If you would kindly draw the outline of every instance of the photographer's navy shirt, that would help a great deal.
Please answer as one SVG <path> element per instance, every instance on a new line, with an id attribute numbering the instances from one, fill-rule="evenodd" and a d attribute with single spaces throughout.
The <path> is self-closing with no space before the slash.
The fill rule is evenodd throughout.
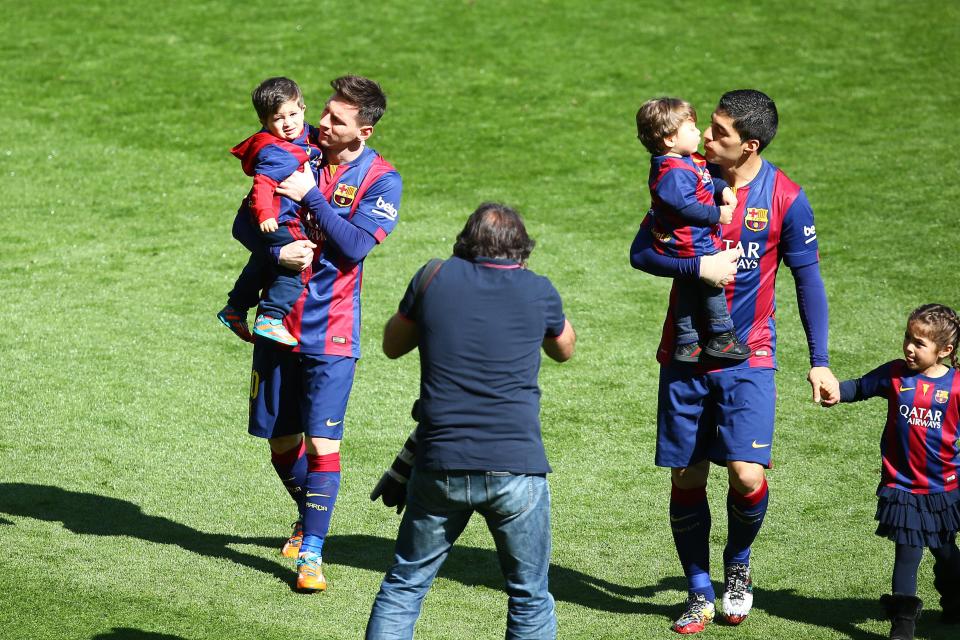
<path id="1" fill-rule="evenodd" d="M 419 309 L 414 308 L 416 284 L 423 269 L 413 278 L 401 302 L 398 312 L 418 326 L 421 369 L 420 419 L 416 460 L 417 467 L 433 470 L 492 471 L 542 475 L 550 471 L 540 434 L 538 377 L 543 339 L 561 335 L 565 322 L 560 296 L 549 280 L 509 260 L 478 258 L 473 262 L 451 256 L 438 270 L 421 297 Z"/>

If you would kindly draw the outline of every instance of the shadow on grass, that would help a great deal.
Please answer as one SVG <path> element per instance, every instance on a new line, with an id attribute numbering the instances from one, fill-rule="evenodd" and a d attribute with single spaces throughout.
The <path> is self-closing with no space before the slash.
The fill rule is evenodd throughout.
<path id="1" fill-rule="evenodd" d="M 174 635 L 144 631 L 138 629 L 122 627 L 115 627 L 110 631 L 98 634 L 92 637 L 91 640 L 185 640 L 183 637 Z"/>
<path id="2" fill-rule="evenodd" d="M 631 587 L 614 583 L 568 568 L 552 564 L 550 570 L 550 590 L 556 599 L 596 610 L 635 615 L 648 615 L 661 617 L 665 632 L 682 609 L 682 601 L 663 604 L 648 601 L 666 591 L 686 593 L 686 580 L 679 576 L 665 578 L 653 586 Z M 793 589 L 767 590 L 760 587 L 757 592 L 755 611 L 787 620 L 833 630 L 852 640 L 879 640 L 887 636 L 859 629 L 858 625 L 871 620 L 880 620 L 883 616 L 878 599 L 851 598 L 831 599 L 799 595 Z M 503 589 L 503 581 L 495 551 L 462 545 L 455 545 L 438 576 L 472 587 L 481 586 L 493 589 Z M 394 548 L 394 540 L 364 535 L 331 536 L 326 547 L 335 563 L 380 573 L 385 572 L 392 560 Z M 959 628 L 943 627 L 937 623 L 938 612 L 920 619 L 918 633 L 936 640 L 957 637 L 950 634 Z M 721 594 L 723 585 L 715 583 L 716 592 Z"/>
<path id="3" fill-rule="evenodd" d="M 794 621 L 833 629 L 853 640 L 873 640 L 888 638 L 889 625 L 879 602 L 880 591 L 875 599 L 850 598 L 834 599 L 817 598 L 799 594 L 793 588 L 770 591 L 757 587 L 755 606 L 770 615 Z M 939 624 L 940 613 L 938 604 L 934 601 L 926 604 L 933 610 L 925 610 L 917 624 L 916 636 L 935 640 L 956 640 L 960 635 L 960 626 Z M 885 633 L 879 634 L 859 629 L 857 625 L 870 621 L 881 621 Z"/>
<path id="4" fill-rule="evenodd" d="M 115 498 L 67 490 L 56 487 L 18 483 L 0 483 L 0 513 L 53 522 L 61 522 L 66 529 L 77 534 L 104 536 L 127 536 L 156 543 L 175 545 L 202 556 L 225 559 L 272 576 L 294 588 L 295 575 L 291 569 L 278 563 L 231 549 L 229 544 L 249 544 L 261 546 L 274 546 L 279 540 L 264 538 L 246 538 L 229 535 L 206 533 L 160 516 L 146 515 L 137 504 Z"/>
<path id="5" fill-rule="evenodd" d="M 618 613 L 668 615 L 674 607 L 641 602 L 635 599 L 650 590 L 626 587 L 575 570 L 552 564 L 550 570 L 550 590 L 556 599 L 573 603 L 593 609 Z M 456 544 L 440 571 L 439 576 L 469 586 L 482 586 L 493 589 L 503 589 L 503 580 L 495 551 Z M 392 561 L 395 540 L 366 535 L 331 536 L 325 546 L 333 562 L 383 574 Z M 673 588 L 685 589 L 683 581 L 677 580 Z"/>
<path id="6" fill-rule="evenodd" d="M 285 565 L 230 549 L 231 543 L 273 547 L 279 542 L 273 538 L 256 538 L 206 533 L 160 516 L 147 515 L 134 503 L 114 498 L 44 486 L 19 483 L 0 483 L 0 513 L 60 523 L 68 530 L 77 534 L 105 536 L 127 536 L 161 544 L 169 544 L 208 557 L 225 559 L 270 575 L 293 588 L 295 574 Z M 659 604 L 646 601 L 664 591 L 686 591 L 686 582 L 680 577 L 665 578 L 655 585 L 632 588 L 553 564 L 550 571 L 551 591 L 556 599 L 597 610 L 636 615 L 653 615 L 663 618 L 665 630 L 679 612 L 681 603 Z M 857 628 L 862 622 L 883 618 L 878 600 L 857 598 L 828 599 L 800 595 L 793 589 L 767 590 L 758 588 L 755 610 L 787 620 L 832 629 L 853 640 L 873 640 L 886 637 Z M 385 572 L 392 559 L 395 540 L 366 535 L 334 535 L 328 539 L 327 548 L 334 563 L 380 573 Z M 456 544 L 439 575 L 465 585 L 502 589 L 502 580 L 495 551 Z M 938 625 L 939 612 L 932 611 L 921 617 L 917 634 L 937 640 L 956 637 L 957 628 Z M 117 628 L 98 636 L 91 640 L 181 640 L 176 636 L 125 628 Z M 0 516 L 0 525 L 16 525 Z M 723 585 L 714 584 L 719 593 Z"/>

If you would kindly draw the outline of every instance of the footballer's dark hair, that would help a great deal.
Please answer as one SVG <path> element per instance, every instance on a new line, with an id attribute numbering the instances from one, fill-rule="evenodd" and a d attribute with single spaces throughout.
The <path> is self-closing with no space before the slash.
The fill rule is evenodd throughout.
<path id="1" fill-rule="evenodd" d="M 287 77 L 271 77 L 260 83 L 251 94 L 253 104 L 261 122 L 274 115 L 283 104 L 296 99 L 298 105 L 303 109 L 304 105 L 302 93 L 297 83 Z"/>
<path id="2" fill-rule="evenodd" d="M 535 241 L 528 236 L 521 216 L 513 209 L 500 203 L 484 202 L 469 217 L 462 231 L 457 235 L 452 254 L 463 259 L 472 261 L 479 257 L 512 260 L 524 265 L 535 245 Z"/>
<path id="3" fill-rule="evenodd" d="M 361 76 L 346 75 L 337 78 L 330 83 L 337 97 L 357 107 L 358 111 L 357 121 L 362 126 L 375 126 L 385 112 L 387 105 L 387 98 L 379 84 L 372 80 Z"/>
<path id="4" fill-rule="evenodd" d="M 687 120 L 691 120 L 695 123 L 697 119 L 696 111 L 690 103 L 679 98 L 662 97 L 649 100 L 640 107 L 636 115 L 638 138 L 649 152 L 654 155 L 661 155 L 667 152 L 667 148 L 663 145 L 663 139 L 677 133 L 681 124 Z"/>
<path id="5" fill-rule="evenodd" d="M 759 141 L 758 153 L 762 152 L 775 137 L 778 126 L 778 113 L 774 101 L 768 96 L 760 91 L 749 89 L 743 89 L 726 92 L 720 99 L 716 111 L 724 113 L 733 120 L 733 126 L 743 141 L 755 139 Z"/>
<path id="6" fill-rule="evenodd" d="M 953 349 L 949 356 L 953 368 L 958 368 L 958 349 L 960 341 L 960 318 L 955 310 L 942 304 L 931 303 L 920 306 L 911 313 L 908 320 L 908 327 L 915 323 L 923 325 L 922 333 L 932 340 L 939 350 L 952 345 Z"/>

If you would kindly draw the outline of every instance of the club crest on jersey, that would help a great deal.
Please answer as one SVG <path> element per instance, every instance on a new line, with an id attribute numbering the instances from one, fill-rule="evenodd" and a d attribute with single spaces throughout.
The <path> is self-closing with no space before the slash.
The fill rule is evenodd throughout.
<path id="1" fill-rule="evenodd" d="M 708 169 L 704 166 L 700 174 L 701 182 L 705 185 L 710 185 L 712 182 L 712 177 Z"/>
<path id="2" fill-rule="evenodd" d="M 667 244 L 674 241 L 674 238 L 670 234 L 661 232 L 653 229 L 652 234 L 653 236 L 662 243 Z"/>
<path id="3" fill-rule="evenodd" d="M 333 194 L 333 202 L 339 206 L 342 207 L 350 206 L 353 202 L 357 192 L 358 187 L 339 182 Z"/>
<path id="4" fill-rule="evenodd" d="M 944 403 L 948 401 L 949 395 L 949 391 L 945 389 L 938 389 L 935 393 L 935 401 L 938 403 Z"/>
<path id="5" fill-rule="evenodd" d="M 747 208 L 744 217 L 744 226 L 751 231 L 759 232 L 765 229 L 768 223 L 768 209 L 758 208 Z"/>

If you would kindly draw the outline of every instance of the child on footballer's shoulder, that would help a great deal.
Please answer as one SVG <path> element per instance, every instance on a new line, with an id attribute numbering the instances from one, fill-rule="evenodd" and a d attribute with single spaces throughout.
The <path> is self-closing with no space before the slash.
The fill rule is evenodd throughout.
<path id="1" fill-rule="evenodd" d="M 321 157 L 315 128 L 304 122 L 305 106 L 300 88 L 294 81 L 283 77 L 271 77 L 259 84 L 252 93 L 252 101 L 262 126 L 261 130 L 231 149 L 231 153 L 240 159 L 244 172 L 253 178 L 253 186 L 241 205 L 237 221 L 246 216 L 259 231 L 263 242 L 261 247 L 249 247 L 251 256 L 228 296 L 228 303 L 217 315 L 220 321 L 242 339 L 252 343 L 253 339 L 247 323 L 247 311 L 259 303 L 259 310 L 252 333 L 290 347 L 296 346 L 298 342 L 283 325 L 283 321 L 301 294 L 305 285 L 300 272 L 283 268 L 277 264 L 276 255 L 285 244 L 309 238 L 299 213 L 299 204 L 276 193 L 277 185 L 308 162 L 315 164 Z M 260 300 L 260 289 L 268 282 L 262 300 Z"/>
<path id="2" fill-rule="evenodd" d="M 730 224 L 737 202 L 735 194 L 723 181 L 712 177 L 702 156 L 697 152 L 702 134 L 696 125 L 696 113 L 691 104 L 681 99 L 664 97 L 647 100 L 636 113 L 638 137 L 651 155 L 649 186 L 652 202 L 654 249 L 663 254 L 681 258 L 717 254 L 721 241 L 719 224 Z M 677 362 L 697 363 L 702 352 L 715 358 L 738 361 L 747 360 L 752 354 L 751 348 L 739 341 L 728 309 L 724 288 L 711 286 L 701 281 L 677 278 L 674 283 L 675 297 L 671 304 L 677 344 L 673 357 Z M 697 328 L 697 318 L 702 314 L 710 334 L 709 340 L 704 340 Z"/>
<path id="3" fill-rule="evenodd" d="M 943 622 L 960 624 L 960 552 L 956 540 L 960 524 L 960 447 L 958 426 L 960 410 L 960 372 L 958 368 L 957 351 L 960 338 L 960 319 L 954 309 L 938 304 L 926 304 L 913 311 L 908 320 L 902 346 L 904 358 L 888 362 L 859 378 L 841 382 L 839 402 L 855 402 L 874 397 L 886 397 L 888 404 L 887 418 L 880 444 L 882 464 L 876 515 L 878 534 L 895 542 L 892 594 L 880 597 L 887 615 L 892 622 L 891 638 L 913 638 L 915 625 L 923 604 L 916 594 L 918 569 L 925 547 L 934 555 L 934 585 L 940 595 Z M 941 363 L 948 358 L 952 367 Z"/>

